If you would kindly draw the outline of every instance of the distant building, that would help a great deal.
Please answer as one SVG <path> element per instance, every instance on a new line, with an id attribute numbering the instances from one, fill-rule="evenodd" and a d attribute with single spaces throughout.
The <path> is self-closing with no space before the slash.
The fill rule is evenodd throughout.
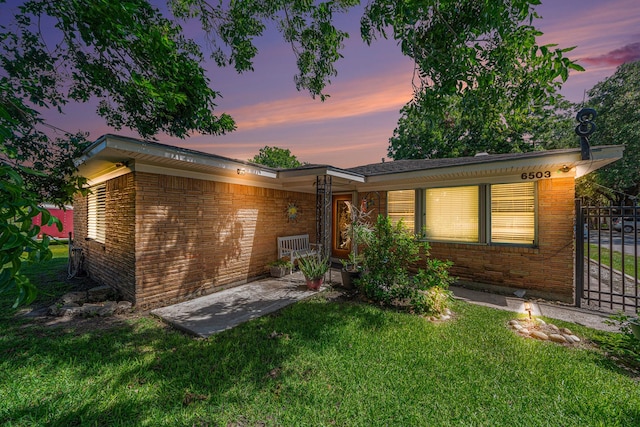
<path id="1" fill-rule="evenodd" d="M 74 217 L 73 208 L 72 206 L 67 206 L 63 209 L 51 204 L 43 204 L 42 207 L 48 210 L 51 215 L 59 219 L 62 225 L 62 231 L 59 231 L 56 225 L 42 225 L 38 238 L 42 238 L 44 233 L 55 238 L 68 238 L 70 232 L 73 232 Z M 34 224 L 41 225 L 41 215 L 37 215 L 34 220 Z"/>

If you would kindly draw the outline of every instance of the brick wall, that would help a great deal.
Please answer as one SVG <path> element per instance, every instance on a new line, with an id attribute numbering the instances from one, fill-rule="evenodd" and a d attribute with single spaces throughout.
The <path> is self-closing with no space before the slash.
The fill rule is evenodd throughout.
<path id="1" fill-rule="evenodd" d="M 573 251 L 574 201 L 574 178 L 569 178 L 542 180 L 538 182 L 538 226 L 539 248 L 530 248 L 499 246 L 482 246 L 442 243 L 432 243 L 431 256 L 440 259 L 448 259 L 455 263 L 450 273 L 464 281 L 485 284 L 501 287 L 527 289 L 530 295 L 560 300 L 569 303 L 573 302 L 574 276 Z"/>
<path id="2" fill-rule="evenodd" d="M 136 173 L 136 268 L 136 304 L 146 306 L 177 301 L 208 293 L 223 286 L 244 282 L 267 272 L 266 264 L 277 258 L 276 239 L 280 236 L 309 233 L 311 241 L 315 241 L 315 194 L 302 194 L 270 189 L 146 173 Z M 297 222 L 288 222 L 285 212 L 288 203 L 295 203 L 302 212 Z"/>
<path id="3" fill-rule="evenodd" d="M 574 177 L 548 179 L 538 181 L 538 248 L 529 248 L 509 246 L 491 246 L 432 242 L 431 256 L 440 259 L 447 259 L 455 262 L 450 272 L 462 281 L 498 288 L 519 288 L 528 290 L 530 295 L 572 303 L 574 296 L 574 262 L 573 258 L 574 244 Z M 381 213 L 386 211 L 386 192 L 381 192 L 379 199 Z M 361 200 L 365 195 L 359 194 Z"/>
<path id="4" fill-rule="evenodd" d="M 315 241 L 315 194 L 306 194 L 192 179 L 135 172 L 106 182 L 106 238 L 104 244 L 87 239 L 87 197 L 77 196 L 74 201 L 75 244 L 82 247 L 85 258 L 84 266 L 90 276 L 99 283 L 109 285 L 119 290 L 123 297 L 143 307 L 169 303 L 208 293 L 225 286 L 246 282 L 267 272 L 266 264 L 277 258 L 276 237 L 309 233 L 311 241 Z M 289 222 L 284 212 L 289 203 L 295 203 L 301 211 L 298 222 Z"/>
<path id="5" fill-rule="evenodd" d="M 135 266 L 134 261 L 135 203 L 134 178 L 133 173 L 110 180 L 106 184 L 105 220 L 106 226 L 106 237 L 104 243 L 87 240 L 87 198 L 77 195 L 74 201 L 74 244 L 82 247 L 84 258 L 84 267 L 90 277 L 102 284 L 108 285 L 118 290 L 125 299 L 135 301 Z"/>

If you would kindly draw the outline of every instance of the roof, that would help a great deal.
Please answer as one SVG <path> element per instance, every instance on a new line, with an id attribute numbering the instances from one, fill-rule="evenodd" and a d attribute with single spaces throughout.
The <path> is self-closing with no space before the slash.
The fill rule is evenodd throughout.
<path id="1" fill-rule="evenodd" d="M 76 163 L 82 175 L 93 185 L 135 170 L 143 172 L 166 174 L 303 192 L 315 192 L 316 176 L 332 176 L 334 191 L 365 191 L 409 188 L 421 185 L 448 185 L 452 182 L 462 186 L 465 182 L 495 182 L 519 179 L 521 174 L 541 171 L 569 173 L 576 177 L 581 176 L 622 158 L 624 147 L 620 145 L 596 146 L 591 148 L 591 159 L 582 160 L 580 148 L 503 154 L 486 154 L 469 157 L 437 159 L 399 160 L 372 164 L 345 169 L 320 164 L 306 165 L 291 169 L 277 169 L 250 162 L 139 139 L 108 134 L 102 136 L 87 148 Z"/>
<path id="2" fill-rule="evenodd" d="M 516 159 L 537 158 L 542 158 L 546 157 L 550 154 L 569 153 L 579 153 L 581 149 L 563 149 L 547 151 L 538 151 L 522 153 L 491 154 L 481 153 L 471 157 L 462 157 L 431 159 L 414 159 L 396 160 L 389 162 L 383 162 L 349 168 L 348 170 L 368 176 L 373 176 L 421 170 L 444 168 L 454 166 L 511 161 Z"/>

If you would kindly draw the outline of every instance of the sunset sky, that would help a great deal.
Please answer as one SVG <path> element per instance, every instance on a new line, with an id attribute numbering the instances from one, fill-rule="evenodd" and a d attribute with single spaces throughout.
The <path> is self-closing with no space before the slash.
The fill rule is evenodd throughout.
<path id="1" fill-rule="evenodd" d="M 343 52 L 344 58 L 337 63 L 338 75 L 327 90 L 331 97 L 323 103 L 304 92 L 296 92 L 294 84 L 295 58 L 288 45 L 273 32 L 257 42 L 259 53 L 255 61 L 255 72 L 237 75 L 233 69 L 220 69 L 209 63 L 207 67 L 213 88 L 224 95 L 218 102 L 217 113 L 228 112 L 237 122 L 237 131 L 223 136 L 195 136 L 184 140 L 158 135 L 160 142 L 245 160 L 251 158 L 265 145 L 289 148 L 301 161 L 348 167 L 378 162 L 386 156 L 388 141 L 397 123 L 400 109 L 411 97 L 412 62 L 401 54 L 394 40 L 380 40 L 367 47 L 359 37 L 359 13 L 355 12 L 338 18 L 339 27 L 351 33 Z M 533 24 L 544 33 L 540 43 L 557 43 L 561 47 L 578 46 L 569 55 L 585 68 L 586 72 L 572 73 L 562 92 L 571 102 L 583 101 L 584 93 L 598 82 L 613 74 L 617 66 L 625 62 L 640 60 L 640 0 L 544 0 L 537 10 L 543 18 Z M 68 131 L 85 130 L 91 132 L 91 140 L 109 132 L 136 137 L 132 131 L 110 129 L 92 110 L 85 107 L 71 109 L 64 118 L 50 116 L 51 123 Z M 197 35 L 197 30 L 186 29 L 190 35 Z"/>

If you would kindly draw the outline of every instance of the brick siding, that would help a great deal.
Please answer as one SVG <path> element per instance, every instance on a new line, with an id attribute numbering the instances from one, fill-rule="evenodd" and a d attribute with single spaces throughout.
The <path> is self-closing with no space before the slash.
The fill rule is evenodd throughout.
<path id="1" fill-rule="evenodd" d="M 140 307 L 148 307 L 171 303 L 202 295 L 230 285 L 243 283 L 267 273 L 267 263 L 277 258 L 276 238 L 280 236 L 309 233 L 311 241 L 315 241 L 315 194 L 306 194 L 195 179 L 135 172 L 107 182 L 106 223 L 106 243 L 86 241 L 86 197 L 76 197 L 76 237 L 82 244 L 86 259 L 85 266 L 95 280 L 118 289 L 128 299 Z M 285 213 L 288 203 L 295 203 L 301 211 L 298 221 L 290 223 Z"/>
<path id="2" fill-rule="evenodd" d="M 124 297 L 144 308 L 176 302 L 248 281 L 267 273 L 266 264 L 277 257 L 276 240 L 278 236 L 308 233 L 315 242 L 315 195 L 241 185 L 146 173 L 135 172 L 108 181 L 106 191 L 106 240 L 104 244 L 87 239 L 87 197 L 77 196 L 74 205 L 75 243 L 81 246 L 85 255 L 85 268 L 96 281 L 117 288 Z M 574 178 L 560 178 L 538 181 L 538 247 L 492 246 L 432 242 L 432 257 L 453 260 L 452 274 L 463 281 L 502 287 L 527 289 L 532 294 L 572 303 L 574 274 L 573 256 Z M 386 192 L 368 194 L 374 201 L 372 219 L 379 212 L 386 212 Z M 288 203 L 295 203 L 301 211 L 298 221 L 290 223 L 285 214 Z"/>
<path id="3" fill-rule="evenodd" d="M 74 244 L 82 248 L 84 256 L 84 268 L 92 279 L 100 283 L 108 285 L 118 290 L 126 300 L 135 301 L 135 200 L 134 177 L 132 173 L 107 181 L 106 186 L 105 216 L 106 230 L 105 242 L 101 243 L 93 240 L 87 240 L 87 198 L 79 195 L 74 199 Z"/>
<path id="4" fill-rule="evenodd" d="M 526 289 L 530 295 L 572 303 L 574 296 L 574 237 L 573 233 L 574 219 L 574 178 L 553 178 L 539 181 L 537 194 L 538 206 L 538 248 L 533 248 L 499 245 L 494 246 L 435 242 L 431 242 L 431 256 L 436 258 L 455 262 L 450 272 L 462 282 L 496 290 Z M 386 213 L 386 192 L 374 192 L 367 195 L 359 193 L 360 203 L 366 196 L 376 201 L 371 217 L 374 222 L 378 212 Z"/>
<path id="5" fill-rule="evenodd" d="M 519 288 L 528 290 L 530 295 L 572 303 L 574 296 L 573 230 L 574 224 L 574 178 L 569 178 L 542 180 L 538 182 L 538 230 L 539 244 L 537 248 L 456 244 L 432 242 L 431 255 L 436 258 L 454 261 L 451 273 L 463 281 L 508 288 Z"/>

